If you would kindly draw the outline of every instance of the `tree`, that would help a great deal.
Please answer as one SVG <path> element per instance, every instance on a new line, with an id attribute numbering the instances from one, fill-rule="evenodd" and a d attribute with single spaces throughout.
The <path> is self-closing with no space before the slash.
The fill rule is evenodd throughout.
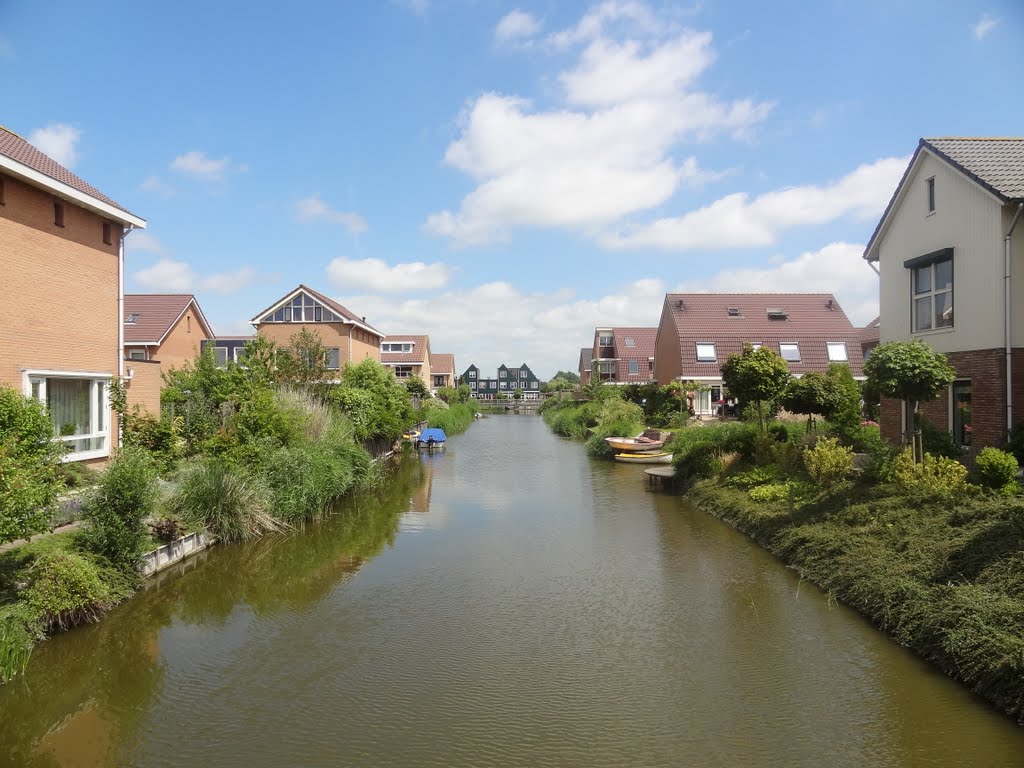
<path id="1" fill-rule="evenodd" d="M 54 428 L 44 405 L 37 400 L 22 395 L 9 387 L 0 387 L 0 543 L 28 537 L 47 528 L 49 523 L 49 508 L 53 503 L 61 486 L 58 467 L 65 447 L 62 442 L 54 440 Z"/>
<path id="2" fill-rule="evenodd" d="M 574 385 L 579 384 L 581 379 L 577 373 L 569 371 L 558 371 L 552 378 L 552 380 L 558 379 L 562 379 L 569 382 Z"/>
<path id="3" fill-rule="evenodd" d="M 820 415 L 830 422 L 840 434 L 847 434 L 860 423 L 860 388 L 853 378 L 848 365 L 841 363 L 831 363 L 826 373 L 812 372 L 791 380 L 782 395 L 781 403 L 788 411 L 808 415 L 808 429 L 814 429 L 814 414 Z"/>
<path id="4" fill-rule="evenodd" d="M 417 397 L 423 399 L 428 399 L 431 397 L 429 389 L 424 381 L 420 376 L 412 375 L 405 379 L 405 387 L 410 396 Z"/>
<path id="5" fill-rule="evenodd" d="M 779 354 L 765 345 L 755 350 L 750 343 L 745 343 L 742 353 L 730 355 L 722 367 L 723 380 L 730 393 L 741 401 L 754 403 L 757 407 L 759 432 L 764 433 L 763 403 L 776 398 L 782 394 L 790 379 L 790 374 L 786 363 Z"/>
<path id="6" fill-rule="evenodd" d="M 327 367 L 330 351 L 324 344 L 320 336 L 304 327 L 300 332 L 290 337 L 288 349 L 277 349 L 276 360 L 277 378 L 280 383 L 288 384 L 323 396 L 329 387 L 329 382 L 335 375 L 334 370 Z"/>
<path id="7" fill-rule="evenodd" d="M 945 355 L 937 352 L 923 341 L 915 340 L 910 342 L 886 342 L 876 347 L 865 362 L 864 371 L 871 385 L 883 395 L 903 401 L 907 413 L 913 413 L 913 432 L 910 437 L 915 462 L 920 461 L 922 452 L 919 407 L 920 402 L 933 399 L 955 379 L 955 372 Z M 905 423 L 901 431 L 903 443 L 909 441 Z"/>

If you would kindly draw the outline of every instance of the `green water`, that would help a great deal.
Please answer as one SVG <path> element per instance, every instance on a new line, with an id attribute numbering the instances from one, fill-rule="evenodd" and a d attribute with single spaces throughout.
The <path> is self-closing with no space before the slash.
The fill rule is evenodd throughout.
<path id="1" fill-rule="evenodd" d="M 885 638 L 849 610 L 835 605 L 742 536 L 669 495 L 649 491 L 641 466 L 591 462 L 580 445 L 552 436 L 537 416 L 497 415 L 482 420 L 449 441 L 448 451 L 401 461 L 384 493 L 343 504 L 330 521 L 290 536 L 212 550 L 147 589 L 99 624 L 55 637 L 37 648 L 25 678 L 0 688 L 0 765 L 280 766 L 1024 766 L 1024 731 Z"/>

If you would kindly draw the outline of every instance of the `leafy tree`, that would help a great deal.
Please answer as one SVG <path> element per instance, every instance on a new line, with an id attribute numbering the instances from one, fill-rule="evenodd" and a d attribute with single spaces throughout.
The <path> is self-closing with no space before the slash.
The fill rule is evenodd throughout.
<path id="1" fill-rule="evenodd" d="M 44 405 L 36 399 L 26 397 L 8 387 L 0 386 L 0 543 L 28 537 L 47 528 L 49 521 L 49 508 L 55 500 L 61 485 L 59 468 L 64 449 L 63 443 L 54 440 L 54 428 Z"/>
<path id="2" fill-rule="evenodd" d="M 750 343 L 745 343 L 742 353 L 730 355 L 722 367 L 722 377 L 730 393 L 742 401 L 754 403 L 758 413 L 758 431 L 764 433 L 764 403 L 780 396 L 790 380 L 790 376 L 787 364 L 778 353 L 766 346 L 755 349 Z"/>
<path id="3" fill-rule="evenodd" d="M 347 365 L 341 373 L 340 385 L 330 391 L 329 400 L 352 418 L 355 423 L 361 421 L 370 433 L 359 437 L 364 440 L 378 437 L 394 439 L 400 436 L 409 422 L 411 407 L 406 389 L 395 377 L 392 370 L 370 357 L 358 363 Z M 351 390 L 361 390 L 371 395 L 370 399 L 349 394 Z M 357 404 L 358 412 L 351 413 L 346 409 Z"/>
<path id="4" fill-rule="evenodd" d="M 921 458 L 919 403 L 933 399 L 955 379 L 955 372 L 945 355 L 937 352 L 923 341 L 916 340 L 909 342 L 886 342 L 876 347 L 865 362 L 864 371 L 871 385 L 883 395 L 902 400 L 908 413 L 913 413 L 914 431 L 911 437 L 913 458 L 915 462 Z M 904 431 L 903 442 L 907 443 L 907 436 Z"/>
<path id="5" fill-rule="evenodd" d="M 422 378 L 413 374 L 405 380 L 405 387 L 409 395 L 423 399 L 428 399 L 431 397 L 429 389 Z"/>
<path id="6" fill-rule="evenodd" d="M 552 380 L 558 379 L 562 379 L 574 385 L 578 385 L 580 382 L 580 378 L 577 373 L 569 371 L 558 371 L 552 378 Z"/>
<path id="7" fill-rule="evenodd" d="M 808 415 L 808 430 L 814 429 L 814 414 L 820 415 L 832 423 L 840 433 L 846 434 L 857 427 L 860 421 L 860 389 L 848 366 L 842 363 L 831 363 L 826 373 L 813 372 L 791 379 L 781 397 L 781 403 L 788 411 Z"/>
<path id="8" fill-rule="evenodd" d="M 522 399 L 523 391 L 521 387 L 516 387 L 512 394 L 512 398 L 517 401 Z"/>
<path id="9" fill-rule="evenodd" d="M 321 395 L 325 394 L 329 386 L 329 381 L 335 377 L 335 372 L 327 367 L 329 351 L 320 336 L 304 327 L 300 332 L 290 337 L 288 349 L 278 349 L 275 356 L 278 382 L 291 385 Z"/>
<path id="10" fill-rule="evenodd" d="M 573 382 L 561 375 L 557 375 L 556 377 L 547 382 L 542 386 L 541 391 L 548 394 L 557 394 L 561 398 L 565 392 L 574 390 L 578 382 L 578 377 L 576 377 L 577 381 Z"/>

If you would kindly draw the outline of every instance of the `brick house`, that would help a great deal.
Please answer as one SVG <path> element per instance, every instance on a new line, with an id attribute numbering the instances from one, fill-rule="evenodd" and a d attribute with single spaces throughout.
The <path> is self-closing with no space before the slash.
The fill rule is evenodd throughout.
<path id="1" fill-rule="evenodd" d="M 920 142 L 864 252 L 864 258 L 877 266 L 880 276 L 880 338 L 882 342 L 920 339 L 947 356 L 958 377 L 938 399 L 921 404 L 922 418 L 949 431 L 967 453 L 1005 443 L 1009 429 L 1024 418 L 1024 312 L 1013 312 L 1013 307 L 1024 307 L 1024 169 L 1024 138 L 924 138 Z M 890 440 L 899 441 L 911 417 L 900 402 L 885 399 L 882 404 L 882 432 Z"/>
<path id="2" fill-rule="evenodd" d="M 118 443 L 117 427 L 109 402 L 109 381 L 125 376 L 123 353 L 123 239 L 133 228 L 145 228 L 145 222 L 10 131 L 0 127 L 0 289 L 9 310 L 0 317 L 0 382 L 47 403 L 57 436 L 69 446 L 68 460 L 102 463 Z"/>
<path id="3" fill-rule="evenodd" d="M 431 353 L 431 381 L 429 384 L 433 390 L 443 387 L 455 387 L 455 358 L 453 353 Z"/>
<path id="4" fill-rule="evenodd" d="M 192 294 L 124 294 L 124 325 L 125 358 L 130 361 L 158 361 L 164 371 L 178 367 L 200 355 L 202 341 L 215 335 Z"/>
<path id="5" fill-rule="evenodd" d="M 345 363 L 362 361 L 369 358 L 380 361 L 380 347 L 385 335 L 367 323 L 365 317 L 359 317 L 339 303 L 304 285 L 299 286 L 260 312 L 250 321 L 256 329 L 258 335 L 274 342 L 278 347 L 287 348 L 292 337 L 305 329 L 320 337 L 327 350 L 327 368 L 338 371 Z"/>
<path id="6" fill-rule="evenodd" d="M 590 378 L 613 384 L 641 384 L 653 381 L 654 377 L 655 346 L 658 328 L 641 327 L 599 327 L 595 329 L 590 361 Z"/>
<path id="7" fill-rule="evenodd" d="M 244 350 L 247 343 L 255 339 L 256 335 L 240 335 L 236 336 L 217 336 L 213 338 L 202 339 L 201 349 L 204 353 L 207 348 L 212 348 L 218 366 L 224 366 L 230 361 L 237 363 Z"/>
<path id="8" fill-rule="evenodd" d="M 826 371 L 830 362 L 848 363 L 855 378 L 862 378 L 862 351 L 859 329 L 854 327 L 832 294 L 820 293 L 737 294 L 705 293 L 701 294 L 667 294 L 656 336 L 654 373 L 656 382 L 663 386 L 676 379 L 697 381 L 707 385 L 707 391 L 697 393 L 693 407 L 698 415 L 718 414 L 724 390 L 721 367 L 730 355 L 742 352 L 744 343 L 771 347 L 785 359 L 793 375 Z"/>
<path id="9" fill-rule="evenodd" d="M 591 346 L 586 348 L 581 348 L 578 367 L 578 373 L 580 381 L 580 386 L 586 386 L 590 383 L 592 372 L 593 350 Z"/>
<path id="10" fill-rule="evenodd" d="M 396 378 L 403 381 L 413 376 L 419 377 L 430 389 L 431 383 L 431 359 L 429 335 L 389 334 L 382 341 L 380 347 L 380 362 L 393 370 Z"/>

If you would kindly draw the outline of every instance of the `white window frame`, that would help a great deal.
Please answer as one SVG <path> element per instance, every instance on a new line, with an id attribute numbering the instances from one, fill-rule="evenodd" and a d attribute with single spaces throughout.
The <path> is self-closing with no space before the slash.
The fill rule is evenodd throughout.
<path id="1" fill-rule="evenodd" d="M 639 367 L 639 361 L 635 360 L 627 360 L 628 368 L 628 373 L 631 375 L 639 375 L 640 372 Z"/>
<path id="2" fill-rule="evenodd" d="M 231 356 L 228 347 L 214 345 L 215 366 L 219 368 L 226 366 Z"/>
<path id="3" fill-rule="evenodd" d="M 538 381 L 534 381 L 530 383 L 531 388 L 537 390 L 535 389 L 539 389 L 539 383 Z"/>
<path id="4" fill-rule="evenodd" d="M 635 347 L 636 345 L 635 337 L 630 336 L 626 336 L 624 339 L 624 347 Z"/>
<path id="5" fill-rule="evenodd" d="M 695 342 L 696 358 L 696 362 L 707 362 L 712 363 L 717 362 L 717 350 L 714 342 Z M 710 348 L 710 353 L 709 355 L 708 348 Z M 702 346 L 704 350 L 702 354 Z"/>
<path id="6" fill-rule="evenodd" d="M 598 339 L 598 347 L 608 347 L 613 346 L 614 342 L 614 338 L 613 334 L 599 334 Z"/>
<path id="7" fill-rule="evenodd" d="M 802 359 L 801 350 L 800 352 L 799 342 L 779 342 L 779 352 L 781 357 L 788 363 L 800 363 Z M 795 358 L 790 358 L 786 356 L 785 347 L 791 347 L 795 352 Z"/>
<path id="8" fill-rule="evenodd" d="M 47 379 L 87 380 L 91 382 L 89 397 L 90 426 L 96 425 L 99 419 L 101 407 L 96 387 L 103 385 L 102 407 L 104 428 L 100 430 L 93 430 L 88 433 L 68 436 L 55 435 L 53 439 L 68 443 L 83 440 L 103 439 L 103 447 L 86 451 L 70 452 L 64 455 L 63 461 L 79 461 L 110 456 L 111 444 L 111 428 L 112 416 L 110 404 L 110 383 L 115 375 L 105 372 L 65 371 L 38 369 L 25 371 L 23 375 L 23 394 L 41 401 L 45 405 L 47 401 Z"/>
<path id="9" fill-rule="evenodd" d="M 147 360 L 147 355 L 145 349 L 131 349 L 128 354 L 128 359 L 134 361 L 143 361 Z"/>
<path id="10" fill-rule="evenodd" d="M 499 372 L 499 378 L 506 378 L 507 376 L 507 371 L 503 370 L 502 370 L 500 371 Z"/>
<path id="11" fill-rule="evenodd" d="M 468 378 L 472 380 L 477 378 L 476 377 L 476 372 L 474 371 L 469 371 L 468 376 Z"/>
<path id="12" fill-rule="evenodd" d="M 826 342 L 828 362 L 849 362 L 849 356 L 846 342 Z"/>

